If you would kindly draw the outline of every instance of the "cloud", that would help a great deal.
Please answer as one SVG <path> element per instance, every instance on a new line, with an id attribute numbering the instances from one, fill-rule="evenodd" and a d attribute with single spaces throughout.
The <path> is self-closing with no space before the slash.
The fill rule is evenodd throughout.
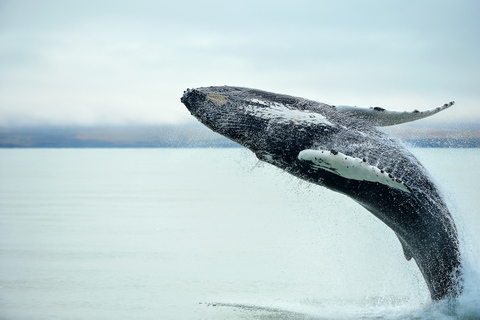
<path id="1" fill-rule="evenodd" d="M 238 85 L 302 96 L 328 103 L 379 106 L 397 110 L 434 107 L 450 100 L 457 100 L 456 111 L 442 117 L 480 117 L 478 81 L 480 44 L 476 40 L 480 28 L 474 13 L 480 6 L 474 1 L 445 2 L 441 1 L 228 1 L 138 1 L 8 1 L 3 3 L 0 20 L 0 122 L 35 122 L 85 124 L 91 123 L 158 122 L 184 122 L 190 118 L 178 99 L 187 87 L 215 85 Z"/>

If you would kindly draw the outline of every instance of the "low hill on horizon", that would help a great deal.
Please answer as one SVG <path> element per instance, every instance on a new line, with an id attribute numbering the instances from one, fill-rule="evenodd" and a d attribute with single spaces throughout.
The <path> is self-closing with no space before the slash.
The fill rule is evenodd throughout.
<path id="1" fill-rule="evenodd" d="M 198 123 L 188 123 L 173 125 L 166 124 L 156 125 L 91 126 L 50 126 L 0 127 L 0 148 L 197 148 L 210 147 L 214 148 L 239 147 L 239 145 L 216 133 Z M 404 141 L 414 147 L 453 147 L 458 148 L 462 147 L 473 148 L 480 147 L 480 123 L 473 122 L 469 123 L 431 124 L 426 126 L 416 123 L 405 124 L 397 126 L 380 128 L 385 132 Z"/>

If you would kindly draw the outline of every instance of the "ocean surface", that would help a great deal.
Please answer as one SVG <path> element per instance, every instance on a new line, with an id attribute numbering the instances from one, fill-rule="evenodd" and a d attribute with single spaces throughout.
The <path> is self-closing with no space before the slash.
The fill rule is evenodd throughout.
<path id="1" fill-rule="evenodd" d="M 454 303 L 431 303 L 426 285 L 414 261 L 406 262 L 399 242 L 391 230 L 349 198 L 299 180 L 267 164 L 261 163 L 246 149 L 0 149 L 0 319 L 340 319 L 480 319 L 480 149 L 412 149 L 439 185 L 459 228 L 465 267 L 465 293 Z"/>

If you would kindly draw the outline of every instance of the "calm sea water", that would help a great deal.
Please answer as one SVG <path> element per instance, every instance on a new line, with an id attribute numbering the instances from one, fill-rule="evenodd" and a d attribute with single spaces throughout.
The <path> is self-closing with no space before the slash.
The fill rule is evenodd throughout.
<path id="1" fill-rule="evenodd" d="M 437 181 L 452 210 L 461 233 L 462 249 L 466 263 L 466 291 L 455 307 L 431 303 L 427 288 L 414 262 L 405 260 L 400 244 L 390 229 L 348 198 L 298 180 L 267 164 L 262 164 L 249 152 L 243 149 L 0 149 L 0 319 L 480 319 L 480 258 L 480 149 L 412 149 Z"/>

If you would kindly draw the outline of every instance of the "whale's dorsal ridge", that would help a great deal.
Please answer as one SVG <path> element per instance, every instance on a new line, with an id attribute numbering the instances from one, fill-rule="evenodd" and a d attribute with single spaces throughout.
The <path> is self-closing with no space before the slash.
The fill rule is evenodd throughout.
<path id="1" fill-rule="evenodd" d="M 300 152 L 297 158 L 302 161 L 310 162 L 311 169 L 316 169 L 325 170 L 348 179 L 353 180 L 375 182 L 409 193 L 411 192 L 410 188 L 401 181 L 390 174 L 374 166 L 372 166 L 365 162 L 364 159 L 348 156 L 340 152 L 333 150 L 329 151 L 325 150 L 316 150 L 308 149 Z"/>
<path id="2" fill-rule="evenodd" d="M 397 238 L 398 238 L 401 244 L 404 254 L 406 260 L 409 261 L 413 258 L 413 255 L 410 249 L 404 240 L 397 234 Z"/>
<path id="3" fill-rule="evenodd" d="M 360 119 L 374 126 L 390 126 L 422 119 L 433 115 L 450 107 L 456 103 L 453 101 L 447 103 L 440 107 L 424 111 L 415 110 L 410 112 L 404 111 L 405 112 L 389 111 L 383 108 L 378 107 L 368 108 L 356 107 L 340 105 L 335 107 L 338 112 L 345 113 L 352 117 Z"/>

